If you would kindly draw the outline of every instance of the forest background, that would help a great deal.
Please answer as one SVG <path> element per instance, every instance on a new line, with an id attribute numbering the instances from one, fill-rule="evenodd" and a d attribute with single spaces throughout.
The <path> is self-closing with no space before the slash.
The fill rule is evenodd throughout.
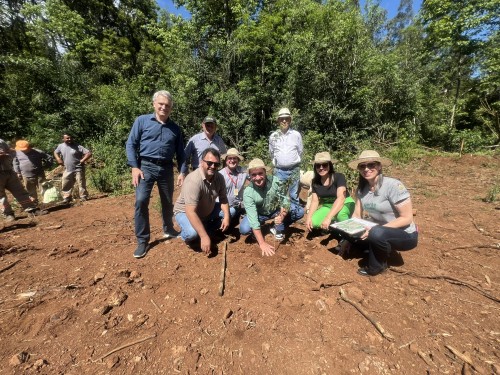
<path id="1" fill-rule="evenodd" d="M 386 151 L 399 160 L 410 157 L 414 150 L 426 148 L 457 152 L 498 151 L 500 138 L 500 0 L 424 0 L 418 13 L 414 13 L 411 0 L 401 0 L 396 16 L 388 20 L 386 11 L 376 1 L 338 0 L 175 0 L 175 4 L 186 8 L 192 14 L 189 19 L 166 12 L 153 0 L 0 0 L 0 66 L 1 138 L 13 142 L 20 138 L 28 139 L 38 148 L 52 151 L 60 141 L 62 130 L 69 130 L 76 135 L 78 142 L 92 149 L 95 160 L 90 175 L 95 188 L 104 192 L 122 192 L 131 189 L 124 145 L 134 119 L 140 114 L 152 112 L 151 97 L 156 90 L 165 89 L 173 93 L 175 105 L 172 117 L 182 128 L 186 139 L 199 131 L 202 118 L 210 114 L 218 119 L 220 133 L 227 144 L 242 151 L 247 159 L 267 156 L 268 135 L 276 128 L 275 116 L 279 107 L 288 106 L 294 114 L 294 127 L 303 133 L 305 147 L 304 164 L 308 163 L 316 152 L 328 150 L 343 164 L 362 149 L 373 148 Z"/>

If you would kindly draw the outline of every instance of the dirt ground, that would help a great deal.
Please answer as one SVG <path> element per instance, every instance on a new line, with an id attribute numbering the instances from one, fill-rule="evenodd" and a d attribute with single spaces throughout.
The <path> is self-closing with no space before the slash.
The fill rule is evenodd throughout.
<path id="1" fill-rule="evenodd" d="M 151 206 L 153 247 L 145 258 L 136 261 L 132 255 L 136 245 L 133 230 L 133 196 L 99 197 L 68 207 L 52 207 L 48 215 L 35 218 L 22 218 L 10 223 L 0 222 L 0 374 L 268 374 L 500 374 L 500 368 L 500 204 L 482 201 L 499 182 L 499 157 L 469 156 L 460 157 L 425 157 L 403 167 L 390 167 L 386 174 L 401 179 L 411 192 L 420 233 L 418 248 L 394 257 L 389 271 L 376 277 L 361 277 L 356 272 L 360 258 L 343 259 L 334 252 L 336 240 L 328 241 L 328 235 L 307 239 L 303 223 L 295 224 L 274 257 L 262 257 L 257 245 L 237 236 L 218 243 L 218 255 L 209 258 L 186 247 L 180 239 L 163 240 L 156 193 Z M 218 296 L 226 242 L 227 269 L 223 296 Z"/>

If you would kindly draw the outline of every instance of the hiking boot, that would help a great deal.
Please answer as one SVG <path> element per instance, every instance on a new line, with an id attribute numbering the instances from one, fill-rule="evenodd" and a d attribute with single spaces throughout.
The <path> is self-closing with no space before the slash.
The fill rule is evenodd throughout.
<path id="1" fill-rule="evenodd" d="M 170 229 L 165 232 L 164 233 L 163 237 L 167 239 L 173 239 L 180 238 L 180 232 L 177 232 L 174 228 Z"/>
<path id="2" fill-rule="evenodd" d="M 64 204 L 70 204 L 71 200 L 71 198 L 69 197 L 65 198 L 62 200 L 63 205 Z"/>
<path id="3" fill-rule="evenodd" d="M 5 215 L 4 217 L 4 221 L 6 222 L 10 222 L 15 221 L 15 216 L 13 215 Z"/>
<path id="4" fill-rule="evenodd" d="M 147 252 L 149 249 L 149 247 L 147 243 L 139 243 L 136 249 L 133 254 L 135 258 L 140 259 L 138 258 L 143 258 L 147 253 Z"/>
<path id="5" fill-rule="evenodd" d="M 274 227 L 270 229 L 270 231 L 274 236 L 276 240 L 281 241 L 284 239 L 284 234 L 280 232 L 277 231 Z"/>

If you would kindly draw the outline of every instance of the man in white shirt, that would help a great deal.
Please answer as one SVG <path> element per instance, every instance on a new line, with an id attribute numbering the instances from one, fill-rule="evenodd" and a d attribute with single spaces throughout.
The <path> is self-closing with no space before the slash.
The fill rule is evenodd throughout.
<path id="1" fill-rule="evenodd" d="M 290 128 L 292 117 L 289 108 L 280 108 L 277 119 L 279 129 L 270 134 L 269 143 L 269 150 L 274 168 L 274 175 L 281 181 L 288 186 L 288 190 L 290 197 L 290 201 L 299 206 L 299 189 L 300 169 L 301 157 L 303 150 L 302 138 L 299 132 Z"/>

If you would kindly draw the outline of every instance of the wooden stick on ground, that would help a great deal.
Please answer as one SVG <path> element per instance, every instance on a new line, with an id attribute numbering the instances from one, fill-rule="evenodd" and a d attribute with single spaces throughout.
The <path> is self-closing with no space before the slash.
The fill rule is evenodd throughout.
<path id="1" fill-rule="evenodd" d="M 116 348 L 110 351 L 93 362 L 101 361 L 105 358 L 112 354 L 121 350 L 128 347 L 138 344 L 156 337 L 156 332 L 152 335 L 129 343 L 127 343 Z"/>
<path id="2" fill-rule="evenodd" d="M 374 319 L 357 303 L 353 301 L 348 298 L 345 292 L 341 287 L 340 290 L 340 298 L 344 301 L 350 304 L 354 307 L 376 328 L 383 337 L 389 341 L 394 341 L 394 337 L 392 335 L 385 331 L 383 327 Z"/>
<path id="3" fill-rule="evenodd" d="M 397 269 L 393 267 L 389 267 L 391 271 L 405 275 L 407 275 L 422 278 L 440 280 L 444 280 L 452 284 L 465 286 L 474 291 L 482 295 L 487 298 L 496 302 L 500 302 L 500 299 L 496 297 L 489 294 L 480 288 L 465 281 L 448 276 L 444 275 L 422 275 L 414 273 L 414 272 Z"/>
<path id="4" fill-rule="evenodd" d="M 222 263 L 220 280 L 219 289 L 219 293 L 218 291 L 219 296 L 223 296 L 224 292 L 225 284 L 225 279 L 226 267 L 227 261 L 226 263 L 227 257 L 227 247 L 228 245 L 226 240 L 224 243 L 224 248 L 223 252 Z"/>
<path id="5" fill-rule="evenodd" d="M 5 267 L 0 270 L 0 273 L 4 273 L 3 272 L 8 270 L 13 267 L 22 260 L 17 260 L 15 261 L 9 265 Z"/>

